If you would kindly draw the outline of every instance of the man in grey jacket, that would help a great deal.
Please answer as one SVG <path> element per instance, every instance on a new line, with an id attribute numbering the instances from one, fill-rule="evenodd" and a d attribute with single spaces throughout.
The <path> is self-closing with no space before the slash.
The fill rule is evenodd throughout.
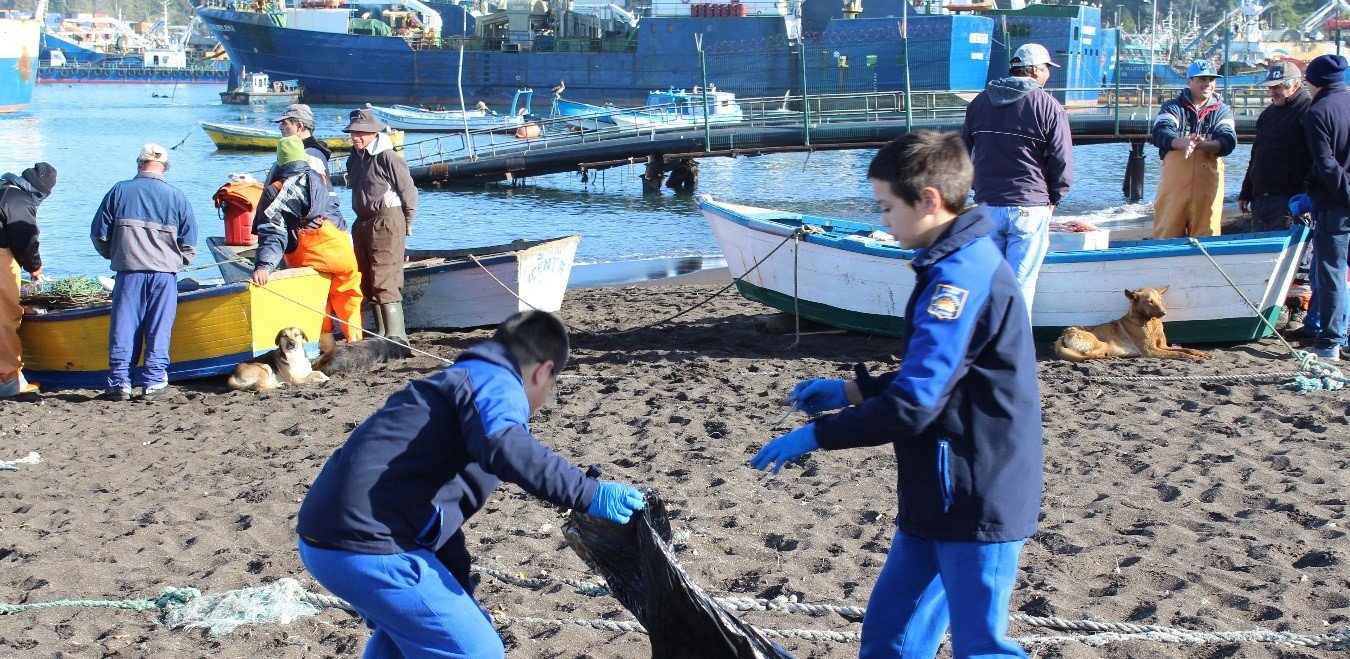
<path id="1" fill-rule="evenodd" d="M 131 365 L 137 363 L 144 343 L 144 366 L 135 373 L 144 399 L 152 399 L 168 390 L 169 345 L 177 306 L 177 273 L 194 258 L 197 230 L 192 209 L 183 193 L 163 179 L 170 165 L 166 148 L 156 143 L 145 144 L 138 158 L 138 175 L 114 185 L 101 202 L 92 223 L 91 238 L 98 253 L 111 261 L 111 269 L 116 272 L 109 331 L 109 367 L 107 400 L 128 400 L 132 393 Z"/>
<path id="2" fill-rule="evenodd" d="M 1019 47 L 1011 60 L 1010 76 L 994 80 L 968 105 L 962 136 L 974 162 L 974 202 L 987 205 L 996 230 L 990 234 L 1014 272 L 1029 313 L 1032 307 L 1039 269 L 1048 250 L 1048 226 L 1053 209 L 1068 192 L 1072 179 L 1071 134 L 1066 110 L 1043 87 L 1050 78 L 1050 67 L 1058 68 L 1042 45 L 1033 43 Z"/>

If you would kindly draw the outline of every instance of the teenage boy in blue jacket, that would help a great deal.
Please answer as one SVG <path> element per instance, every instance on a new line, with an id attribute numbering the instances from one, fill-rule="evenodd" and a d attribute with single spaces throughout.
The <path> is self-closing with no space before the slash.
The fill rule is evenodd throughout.
<path id="1" fill-rule="evenodd" d="M 1013 273 L 989 235 L 995 228 L 981 206 L 961 213 L 973 172 L 963 144 L 957 134 L 922 131 L 901 137 L 880 150 L 867 171 L 885 226 L 904 247 L 918 250 L 912 262 L 917 282 L 906 308 L 905 353 L 899 371 L 873 378 L 860 369 L 857 381 L 815 379 L 801 382 L 791 392 L 796 406 L 811 413 L 845 408 L 768 443 L 750 462 L 756 469 L 774 469 L 810 451 L 892 444 L 898 460 L 900 505 L 897 532 L 862 621 L 862 659 L 933 657 L 950 623 L 953 657 L 1026 657 L 1019 645 L 1006 637 L 1008 608 L 1022 545 L 1037 528 L 1042 482 L 1042 430 L 1035 354 L 1029 318 Z"/>
<path id="2" fill-rule="evenodd" d="M 643 494 L 630 486 L 593 480 L 539 442 L 528 429 L 528 416 L 547 400 L 568 357 L 568 337 L 562 322 L 546 312 L 530 311 L 514 315 L 499 326 L 492 339 L 463 352 L 451 367 L 428 379 L 412 382 L 355 430 L 327 462 L 303 502 L 298 516 L 299 552 L 304 565 L 321 585 L 351 603 L 373 630 L 364 653 L 365 658 L 502 658 L 505 649 L 488 616 L 472 596 L 471 561 L 462 527 L 504 479 L 542 499 L 622 524 L 644 507 Z"/>

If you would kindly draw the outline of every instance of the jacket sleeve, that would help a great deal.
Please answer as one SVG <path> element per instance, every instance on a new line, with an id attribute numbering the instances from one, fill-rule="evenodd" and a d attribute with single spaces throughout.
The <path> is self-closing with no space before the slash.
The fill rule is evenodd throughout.
<path id="1" fill-rule="evenodd" d="M 382 153 L 387 155 L 387 164 L 389 171 L 389 178 L 391 186 L 399 196 L 406 222 L 408 226 L 412 225 L 415 217 L 418 201 L 417 190 L 411 177 L 410 170 L 404 159 L 391 149 Z"/>
<path id="2" fill-rule="evenodd" d="M 530 494 L 560 506 L 572 509 L 587 510 L 599 483 L 587 477 L 575 466 L 540 443 L 529 431 L 526 423 L 529 407 L 521 384 L 502 367 L 483 363 L 464 364 L 470 375 L 473 389 L 471 402 L 460 416 L 467 451 L 483 469 L 503 480 L 514 483 Z"/>
<path id="3" fill-rule="evenodd" d="M 13 203 L 6 208 L 4 228 L 9 245 L 15 259 L 24 270 L 30 273 L 40 270 L 42 266 L 39 248 L 39 230 L 36 217 L 36 206 L 26 201 L 28 195 L 23 195 L 26 200 L 22 203 Z"/>
<path id="4" fill-rule="evenodd" d="M 886 444 L 908 436 L 920 435 L 937 419 L 949 401 L 952 391 L 968 370 L 970 361 L 969 350 L 980 317 L 988 300 L 988 283 L 978 289 L 968 290 L 939 275 L 924 290 L 912 314 L 907 352 L 899 370 L 879 393 L 858 405 L 819 419 L 815 423 L 817 440 L 824 449 L 839 449 Z M 966 298 L 955 318 L 944 318 L 928 310 L 927 303 L 940 295 L 965 294 Z"/>
<path id="5" fill-rule="evenodd" d="M 1179 114 L 1180 108 L 1176 103 L 1170 102 L 1164 103 L 1155 119 L 1151 129 L 1152 143 L 1164 152 L 1173 150 L 1172 141 L 1176 138 L 1181 136 L 1180 118 Z"/>
<path id="6" fill-rule="evenodd" d="M 110 233 L 114 220 L 114 196 L 116 188 L 107 193 L 101 203 L 94 217 L 91 228 L 91 240 L 97 252 L 106 259 L 111 259 Z"/>
<path id="7" fill-rule="evenodd" d="M 1231 109 L 1224 103 L 1215 111 L 1214 128 L 1210 138 L 1218 141 L 1220 145 L 1219 157 L 1225 157 L 1231 154 L 1236 148 L 1238 139 L 1236 134 L 1235 121 Z"/>
<path id="8" fill-rule="evenodd" d="M 1254 147 L 1243 179 L 1238 197 L 1238 201 L 1253 201 L 1253 191 L 1251 179 L 1251 175 L 1252 163 L 1255 158 L 1255 149 Z"/>
<path id="9" fill-rule="evenodd" d="M 194 213 L 190 204 L 185 196 L 178 193 L 178 246 L 183 256 L 184 265 L 189 264 L 195 256 L 197 237 L 197 227 Z"/>
<path id="10" fill-rule="evenodd" d="M 1347 191 L 1350 187 L 1350 180 L 1345 169 L 1340 164 L 1331 143 L 1331 131 L 1324 116 L 1309 112 L 1304 118 L 1303 122 L 1306 139 L 1312 155 L 1312 165 L 1309 179 L 1312 184 L 1311 189 L 1325 195 L 1332 195 L 1343 203 L 1347 201 Z"/>
<path id="11" fill-rule="evenodd" d="M 1044 156 L 1045 167 L 1044 172 L 1051 205 L 1058 205 L 1063 197 L 1068 194 L 1073 178 L 1072 136 L 1066 111 L 1055 101 L 1051 98 L 1051 123 L 1047 131 L 1046 152 Z"/>
<path id="12" fill-rule="evenodd" d="M 298 221 L 308 213 L 308 194 L 302 182 L 306 180 L 304 176 L 293 176 L 285 181 L 279 191 L 273 183 L 266 186 L 255 217 L 255 231 L 259 237 L 259 244 L 256 253 L 255 269 L 275 270 L 279 264 L 287 247 L 288 235 L 288 220 Z"/>
<path id="13" fill-rule="evenodd" d="M 962 127 L 961 136 L 967 150 L 967 155 L 973 158 L 973 142 L 972 115 L 975 111 L 975 107 L 980 99 L 980 95 L 978 95 L 967 107 Z"/>

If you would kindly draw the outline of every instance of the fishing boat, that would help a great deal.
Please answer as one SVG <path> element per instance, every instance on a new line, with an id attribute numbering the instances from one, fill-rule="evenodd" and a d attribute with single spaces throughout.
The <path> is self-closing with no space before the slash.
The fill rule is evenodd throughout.
<path id="1" fill-rule="evenodd" d="M 219 150 L 266 151 L 275 151 L 282 136 L 279 130 L 274 128 L 264 128 L 252 126 L 199 121 L 201 126 Z M 350 135 L 316 135 L 332 152 L 349 151 L 353 148 Z M 390 136 L 394 146 L 399 147 L 404 144 L 405 134 L 401 131 L 393 131 Z"/>
<path id="2" fill-rule="evenodd" d="M 1122 241 L 1097 250 L 1050 251 L 1040 271 L 1032 323 L 1038 340 L 1054 340 L 1066 326 L 1091 326 L 1118 318 L 1126 311 L 1125 289 L 1167 286 L 1166 334 L 1177 343 L 1244 341 L 1267 337 L 1270 328 L 1244 303 L 1243 295 L 1272 323 L 1277 319 L 1307 238 L 1306 228 L 1298 225 L 1289 231 L 1199 238 L 1200 249 L 1185 239 Z M 699 205 L 725 255 L 731 275 L 738 278 L 737 289 L 746 298 L 789 313 L 799 308 L 802 317 L 849 329 L 898 337 L 903 329 L 903 314 L 916 280 L 909 264 L 916 252 L 902 248 L 874 225 L 721 202 L 704 196 Z M 805 226 L 814 227 L 797 242 L 789 238 Z M 792 243 L 768 255 L 786 240 Z M 1223 273 L 1232 278 L 1237 290 L 1227 282 Z"/>
<path id="3" fill-rule="evenodd" d="M 404 270 L 403 302 L 406 328 L 411 329 L 468 328 L 495 325 L 514 313 L 532 308 L 551 312 L 560 310 L 580 236 L 539 240 L 517 240 L 507 244 L 451 250 L 407 249 Z M 208 244 L 226 282 L 241 282 L 251 277 L 251 261 L 256 251 L 254 247 L 227 246 L 221 237 L 209 237 Z"/>
<path id="4" fill-rule="evenodd" d="M 743 113 L 733 93 L 718 91 L 712 84 L 705 91 L 695 87 L 692 92 L 671 88 L 665 91 L 654 91 L 649 94 L 647 107 L 613 113 L 609 118 L 616 126 L 641 130 L 663 130 L 696 127 L 706 124 L 719 126 L 738 123 L 743 120 Z M 705 123 L 705 106 L 707 110 Z"/>
<path id="5" fill-rule="evenodd" d="M 553 105 L 553 117 L 563 118 L 568 125 L 583 130 L 598 130 L 615 127 L 611 116 L 625 110 L 610 104 L 596 105 L 555 97 Z"/>
<path id="6" fill-rule="evenodd" d="M 0 11 L 0 113 L 17 112 L 26 107 L 31 98 L 37 75 L 41 21 L 26 17 L 14 11 Z M 38 15 L 45 11 L 46 2 L 39 0 Z"/>
<path id="7" fill-rule="evenodd" d="M 262 105 L 299 103 L 304 91 L 297 80 L 283 80 L 272 82 L 267 73 L 253 73 L 248 76 L 244 83 L 226 91 L 220 92 L 221 103 L 232 105 Z"/>
<path id="8" fill-rule="evenodd" d="M 306 267 L 275 273 L 264 288 L 243 281 L 179 292 L 170 353 L 169 380 L 176 381 L 230 373 L 237 364 L 275 348 L 275 337 L 280 329 L 295 326 L 317 341 L 321 327 L 323 308 L 328 295 L 329 279 Z M 99 388 L 107 387 L 110 305 L 37 314 L 25 313 L 19 332 L 23 345 L 26 377 L 31 381 L 38 382 L 45 388 Z M 305 347 L 312 353 L 317 350 L 317 342 Z"/>
<path id="9" fill-rule="evenodd" d="M 407 131 L 432 132 L 458 132 L 467 129 L 471 131 L 514 131 L 523 125 L 532 111 L 532 89 L 521 89 L 516 91 L 508 110 L 504 115 L 481 109 L 460 111 L 456 110 L 430 110 L 405 105 L 377 106 L 366 104 L 380 121 L 395 129 Z"/>

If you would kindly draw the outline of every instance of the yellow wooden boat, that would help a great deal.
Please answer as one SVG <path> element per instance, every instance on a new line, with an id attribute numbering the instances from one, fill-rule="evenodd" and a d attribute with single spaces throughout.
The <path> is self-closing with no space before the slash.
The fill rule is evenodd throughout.
<path id="1" fill-rule="evenodd" d="M 173 381 L 231 373 L 237 364 L 275 348 L 276 334 L 285 327 L 300 327 L 313 342 L 306 349 L 312 353 L 317 349 L 317 341 L 329 288 L 329 278 L 307 267 L 276 271 L 264 288 L 243 282 L 180 292 L 170 351 L 169 379 Z M 19 333 L 23 347 L 26 378 L 47 388 L 106 388 L 110 306 L 104 306 L 25 315 Z"/>
<path id="2" fill-rule="evenodd" d="M 200 121 L 198 122 L 215 144 L 218 150 L 275 151 L 281 135 L 278 129 Z M 349 135 L 342 135 L 315 136 L 332 151 L 337 152 L 351 151 L 352 143 Z M 390 136 L 394 146 L 399 147 L 403 146 L 405 136 L 403 131 L 393 131 Z"/>

